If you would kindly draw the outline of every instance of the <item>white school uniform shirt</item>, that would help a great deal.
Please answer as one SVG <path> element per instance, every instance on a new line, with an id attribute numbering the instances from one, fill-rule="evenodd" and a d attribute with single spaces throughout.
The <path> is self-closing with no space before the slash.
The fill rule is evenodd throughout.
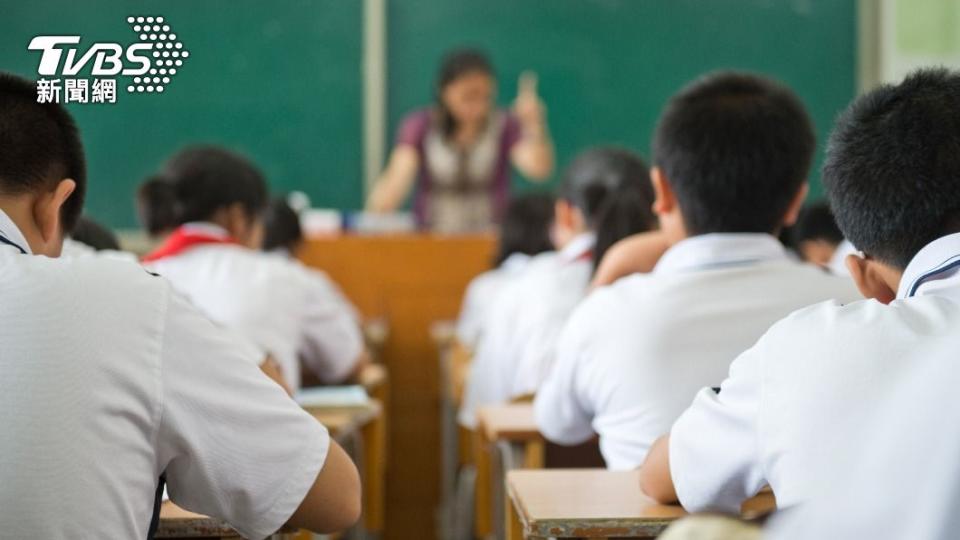
<path id="1" fill-rule="evenodd" d="M 868 538 L 874 540 L 898 540 L 912 538 L 928 540 L 954 540 L 960 527 L 960 489 L 960 407 L 956 407 L 956 392 L 960 385 L 960 369 L 956 352 L 959 344 L 954 337 L 951 350 L 941 343 L 939 354 L 909 360 L 914 364 L 892 392 L 875 405 L 864 425 L 865 437 L 846 441 L 836 462 L 845 464 L 831 472 L 835 489 L 821 497 L 777 516 L 765 537 L 777 540 L 806 540 L 818 538 Z M 950 310 L 955 328 L 960 321 L 955 304 Z"/>
<path id="2" fill-rule="evenodd" d="M 831 276 L 819 268 L 790 261 L 783 246 L 772 236 L 764 234 L 707 234 L 686 239 L 669 248 L 651 273 L 628 276 L 593 292 L 573 313 L 559 340 L 557 365 L 536 396 L 534 409 L 538 427 L 548 439 L 566 445 L 586 441 L 595 433 L 600 436 L 600 448 L 609 469 L 633 469 L 642 463 L 653 440 L 666 432 L 701 387 L 720 385 L 733 359 L 757 340 L 774 322 L 801 307 L 831 298 L 847 301 L 858 297 L 852 281 Z"/>
<path id="3" fill-rule="evenodd" d="M 362 326 L 362 317 L 359 311 L 343 292 L 337 283 L 323 270 L 305 265 L 288 250 L 283 248 L 278 248 L 265 252 L 269 255 L 279 258 L 299 267 L 304 271 L 314 276 L 318 282 L 322 283 L 326 289 L 326 294 L 330 299 L 338 303 L 356 322 L 357 326 Z"/>
<path id="4" fill-rule="evenodd" d="M 354 316 L 332 295 L 329 284 L 301 266 L 270 255 L 234 244 L 212 243 L 194 246 L 179 254 L 150 262 L 147 267 L 171 281 L 173 285 L 211 319 L 235 330 L 257 344 L 277 361 L 289 386 L 295 391 L 300 385 L 300 358 L 324 382 L 334 383 L 344 380 L 354 369 L 363 349 L 363 338 Z M 214 236 L 229 237 L 224 229 L 208 223 L 193 223 L 183 226 Z"/>
<path id="5" fill-rule="evenodd" d="M 532 257 L 522 253 L 512 253 L 496 268 L 485 272 L 472 279 L 467 288 L 463 301 L 457 324 L 456 332 L 458 340 L 466 346 L 472 349 L 476 346 L 483 332 L 487 313 L 495 301 L 501 289 L 508 283 L 522 274 L 527 267 Z"/>
<path id="6" fill-rule="evenodd" d="M 734 361 L 718 395 L 708 389 L 701 391 L 671 430 L 669 453 L 671 473 L 680 502 L 691 511 L 713 509 L 727 511 L 738 509 L 741 502 L 769 482 L 780 508 L 788 508 L 850 486 L 837 483 L 838 472 L 854 467 L 866 454 L 845 452 L 866 440 L 877 409 L 917 370 L 934 362 L 952 381 L 959 377 L 960 323 L 960 233 L 934 241 L 919 252 L 905 270 L 897 298 L 887 306 L 870 299 L 843 306 L 828 301 L 799 311 L 774 325 L 755 346 Z M 900 494 L 898 486 L 889 485 L 883 491 Z M 883 448 L 870 449 L 865 453 L 884 452 Z M 874 470 L 875 475 L 887 476 L 884 470 Z"/>
<path id="7" fill-rule="evenodd" d="M 63 245 L 61 253 L 61 258 L 76 258 L 97 256 L 117 260 L 121 260 L 129 262 L 137 262 L 137 257 L 132 253 L 111 249 L 97 250 L 88 245 L 68 237 L 64 239 Z"/>
<path id="8" fill-rule="evenodd" d="M 459 417 L 460 424 L 472 429 L 476 424 L 476 410 L 482 406 L 508 402 L 511 398 L 535 393 L 552 365 L 558 336 L 567 318 L 586 293 L 593 267 L 592 254 L 596 236 L 590 232 L 575 236 L 561 251 L 541 254 L 533 258 L 521 275 L 504 287 L 498 295 L 496 304 L 489 309 L 484 325 L 485 331 L 474 353 Z"/>
<path id="9" fill-rule="evenodd" d="M 282 526 L 301 503 L 323 465 L 329 446 L 328 432 L 255 367 L 263 353 L 201 315 L 163 279 L 149 274 L 138 265 L 99 258 L 57 259 L 29 255 L 29 247 L 11 220 L 0 210 L 0 410 L 0 519 L 2 536 L 12 538 L 145 538 L 151 520 L 158 478 L 164 470 L 172 499 L 184 508 L 225 519 L 245 537 L 262 538 Z"/>

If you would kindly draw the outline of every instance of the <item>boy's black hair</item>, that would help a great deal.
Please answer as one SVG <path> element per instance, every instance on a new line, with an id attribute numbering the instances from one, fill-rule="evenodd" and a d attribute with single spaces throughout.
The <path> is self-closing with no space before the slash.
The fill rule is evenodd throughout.
<path id="1" fill-rule="evenodd" d="M 550 230 L 554 214 L 554 198 L 548 194 L 540 193 L 531 193 L 516 197 L 508 204 L 500 229 L 498 252 L 495 263 L 497 267 L 511 255 L 517 253 L 533 255 L 552 250 L 553 246 L 550 236 Z"/>
<path id="2" fill-rule="evenodd" d="M 479 50 L 470 48 L 462 48 L 448 51 L 442 59 L 437 75 L 435 86 L 435 97 L 439 113 L 439 121 L 441 133 L 446 137 L 451 137 L 457 129 L 456 120 L 444 104 L 442 98 L 442 92 L 447 85 L 466 75 L 474 73 L 482 73 L 495 78 L 495 71 L 489 59 L 485 53 Z"/>
<path id="3" fill-rule="evenodd" d="M 120 250 L 120 244 L 115 234 L 111 230 L 95 221 L 85 216 L 81 216 L 70 235 L 73 240 L 84 244 L 98 251 L 105 250 Z"/>
<path id="4" fill-rule="evenodd" d="M 654 194 L 649 178 L 649 169 L 640 157 L 627 149 L 611 146 L 592 148 L 580 153 L 567 168 L 559 192 L 559 197 L 569 202 L 581 211 L 588 225 L 598 236 L 594 251 L 595 267 L 607 249 L 621 239 L 632 234 L 651 230 L 656 227 L 656 218 L 652 210 Z"/>
<path id="5" fill-rule="evenodd" d="M 794 226 L 790 228 L 790 246 L 799 247 L 802 242 L 819 240 L 828 242 L 833 245 L 838 245 L 843 242 L 844 237 L 837 224 L 831 209 L 826 201 L 821 200 L 816 202 L 810 203 L 803 207 Z"/>
<path id="6" fill-rule="evenodd" d="M 840 229 L 856 248 L 885 263 L 903 270 L 922 247 L 941 236 L 960 231 L 960 74 L 944 69 L 927 69 L 913 72 L 897 85 L 884 85 L 855 100 L 839 117 L 829 141 L 823 172 L 823 180 Z"/>
<path id="7" fill-rule="evenodd" d="M 255 165 L 241 155 L 216 146 L 190 146 L 178 152 L 166 162 L 161 171 L 144 182 L 138 190 L 138 203 L 141 221 L 151 235 L 162 233 L 188 222 L 209 220 L 218 210 L 239 203 L 250 217 L 260 216 L 267 202 L 267 187 L 263 175 Z"/>
<path id="8" fill-rule="evenodd" d="M 71 178 L 76 182 L 75 190 L 63 204 L 61 211 L 64 233 L 70 234 L 82 211 L 87 187 L 86 162 L 78 129 L 72 117 L 62 105 L 55 103 L 38 103 L 36 87 L 33 82 L 11 74 L 0 72 L 0 194 L 14 196 L 33 192 L 52 191 L 62 179 Z"/>
<path id="9" fill-rule="evenodd" d="M 290 207 L 285 197 L 276 197 L 269 203 L 264 213 L 264 236 L 262 250 L 269 251 L 280 249 L 284 249 L 291 253 L 295 252 L 303 241 L 303 236 L 298 213 Z"/>
<path id="10" fill-rule="evenodd" d="M 807 178 L 815 146 L 815 137 L 809 116 L 797 96 L 786 86 L 754 74 L 723 71 L 709 74 L 691 83 L 670 99 L 656 127 L 653 142 L 653 162 L 662 170 L 676 195 L 689 235 L 726 232 L 777 233 L 790 204 Z"/>

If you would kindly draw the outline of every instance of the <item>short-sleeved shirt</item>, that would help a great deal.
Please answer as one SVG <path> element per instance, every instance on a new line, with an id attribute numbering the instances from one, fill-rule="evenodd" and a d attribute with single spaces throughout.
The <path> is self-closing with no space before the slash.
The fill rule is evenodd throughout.
<path id="1" fill-rule="evenodd" d="M 669 456 L 671 473 L 680 502 L 690 511 L 716 510 L 731 511 L 767 483 L 773 488 L 779 507 L 788 508 L 820 498 L 839 489 L 849 488 L 837 484 L 838 472 L 855 468 L 863 455 L 847 450 L 869 438 L 877 407 L 895 394 L 902 383 L 936 362 L 948 377 L 955 378 L 960 369 L 957 353 L 960 348 L 960 277 L 960 234 L 944 237 L 923 248 L 905 269 L 897 299 L 886 305 L 871 299 L 841 306 L 831 301 L 803 309 L 776 324 L 750 349 L 733 362 L 718 395 L 709 389 L 701 391 L 671 429 Z M 884 477 L 883 469 L 873 472 Z"/>
<path id="2" fill-rule="evenodd" d="M 592 252 L 596 237 L 591 233 L 584 233 L 576 237 L 558 252 L 547 252 L 535 256 L 520 276 L 505 286 L 497 296 L 496 304 L 489 309 L 484 324 L 485 330 L 476 348 L 459 416 L 460 424 L 470 428 L 475 426 L 477 408 L 507 402 L 512 398 L 535 393 L 551 367 L 555 356 L 557 339 L 567 319 L 586 292 L 592 271 Z"/>
<path id="3" fill-rule="evenodd" d="M 639 467 L 655 439 L 667 432 L 700 388 L 719 386 L 736 356 L 751 346 L 774 322 L 801 307 L 833 298 L 848 302 L 859 297 L 851 280 L 831 276 L 817 267 L 791 261 L 776 238 L 763 234 L 707 234 L 684 240 L 669 249 L 651 273 L 631 275 L 592 293 L 570 317 L 559 341 L 556 366 L 535 397 L 535 417 L 546 438 L 565 444 L 579 443 L 598 433 L 601 451 L 609 468 L 622 470 Z"/>
<path id="4" fill-rule="evenodd" d="M 461 310 L 458 318 L 456 331 L 458 340 L 464 345 L 472 349 L 476 346 L 483 332 L 487 312 L 496 301 L 502 288 L 518 277 L 522 275 L 532 257 L 521 253 L 513 253 L 496 268 L 483 273 L 474 278 L 469 284 L 463 299 Z"/>
<path id="5" fill-rule="evenodd" d="M 396 137 L 396 144 L 410 146 L 416 149 L 420 164 L 413 205 L 415 215 L 419 226 L 443 232 L 473 232 L 489 229 L 492 224 L 499 223 L 508 202 L 510 185 L 510 150 L 520 140 L 521 132 L 518 120 L 506 111 L 496 110 L 492 113 L 481 136 L 469 149 L 462 150 L 451 144 L 439 129 L 435 109 L 425 108 L 412 112 L 402 121 Z"/>
<path id="6" fill-rule="evenodd" d="M 158 479 L 164 471 L 172 500 L 190 510 L 225 519 L 245 537 L 262 538 L 281 527 L 298 507 L 323 466 L 329 446 L 328 432 L 256 368 L 263 354 L 236 335 L 210 322 L 171 288 L 167 280 L 148 274 L 138 264 L 98 257 L 58 259 L 22 254 L 30 251 L 10 220 L 0 211 L 0 236 L 16 245 L 0 242 L 0 405 L 0 515 L 5 538 L 144 538 L 151 522 Z"/>
<path id="7" fill-rule="evenodd" d="M 152 261 L 148 267 L 166 278 L 183 294 L 211 319 L 235 330 L 258 345 L 278 362 L 289 386 L 295 390 L 300 387 L 300 359 L 324 382 L 333 383 L 342 381 L 352 373 L 363 349 L 363 337 L 354 315 L 328 280 L 300 265 L 282 258 L 229 243 L 210 243 L 195 246 L 179 254 Z M 212 236 L 228 237 L 224 229 L 206 223 L 193 223 L 185 226 Z"/>

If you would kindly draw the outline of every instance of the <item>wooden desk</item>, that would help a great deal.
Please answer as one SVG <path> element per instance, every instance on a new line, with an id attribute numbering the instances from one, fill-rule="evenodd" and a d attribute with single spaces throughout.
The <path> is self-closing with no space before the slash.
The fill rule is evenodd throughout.
<path id="1" fill-rule="evenodd" d="M 535 423 L 532 402 L 482 407 L 478 410 L 474 457 L 477 473 L 475 503 L 475 535 L 481 539 L 493 535 L 501 539 L 505 533 L 501 528 L 504 522 L 502 513 L 505 506 L 505 493 L 504 476 L 507 472 L 517 468 L 543 469 L 545 442 Z"/>
<path id="2" fill-rule="evenodd" d="M 674 520 L 685 515 L 685 511 L 678 505 L 660 505 L 642 493 L 639 486 L 639 475 L 637 471 L 618 472 L 601 469 L 555 469 L 551 470 L 518 470 L 508 472 L 506 481 L 509 498 L 506 504 L 506 536 L 507 540 L 555 538 L 655 538 Z M 744 513 L 746 517 L 773 510 L 775 506 L 774 496 L 768 491 L 744 503 Z"/>
<path id="3" fill-rule="evenodd" d="M 368 479 L 363 492 L 364 521 L 367 533 L 382 534 L 384 529 L 385 507 L 385 492 L 386 466 L 389 453 L 387 436 L 389 423 L 388 410 L 381 407 L 381 414 L 362 428 L 364 459 Z M 358 381 L 372 398 L 382 404 L 388 404 L 390 398 L 389 377 L 386 367 L 382 364 L 370 364 L 364 368 L 358 376 Z"/>
<path id="4" fill-rule="evenodd" d="M 385 538 L 403 540 L 409 538 L 430 539 L 435 537 L 434 509 L 440 500 L 440 442 L 436 350 L 429 331 L 433 321 L 456 318 L 465 288 L 471 279 L 491 267 L 495 250 L 495 239 L 492 235 L 448 236 L 424 234 L 401 234 L 386 236 L 362 236 L 352 235 L 308 240 L 298 254 L 304 263 L 325 270 L 366 319 L 381 317 L 388 321 L 390 331 L 383 346 L 382 359 L 390 373 L 391 393 L 386 408 L 389 412 L 388 436 L 390 447 L 386 468 L 386 493 Z"/>
<path id="5" fill-rule="evenodd" d="M 222 520 L 187 511 L 177 506 L 169 500 L 161 504 L 159 526 L 155 538 L 173 539 L 188 538 L 229 539 L 240 539 L 240 535 Z"/>

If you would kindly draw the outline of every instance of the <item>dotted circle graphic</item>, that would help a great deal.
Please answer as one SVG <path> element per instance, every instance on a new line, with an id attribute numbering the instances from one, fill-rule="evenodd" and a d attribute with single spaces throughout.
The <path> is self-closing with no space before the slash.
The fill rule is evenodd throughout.
<path id="1" fill-rule="evenodd" d="M 137 35 L 141 43 L 150 45 L 152 50 L 149 55 L 151 59 L 149 68 L 143 76 L 133 77 L 132 83 L 125 88 L 131 93 L 144 93 L 163 92 L 177 71 L 173 66 L 181 67 L 184 59 L 189 57 L 189 53 L 172 29 L 162 16 L 127 16 L 126 21 L 130 27 Z"/>

